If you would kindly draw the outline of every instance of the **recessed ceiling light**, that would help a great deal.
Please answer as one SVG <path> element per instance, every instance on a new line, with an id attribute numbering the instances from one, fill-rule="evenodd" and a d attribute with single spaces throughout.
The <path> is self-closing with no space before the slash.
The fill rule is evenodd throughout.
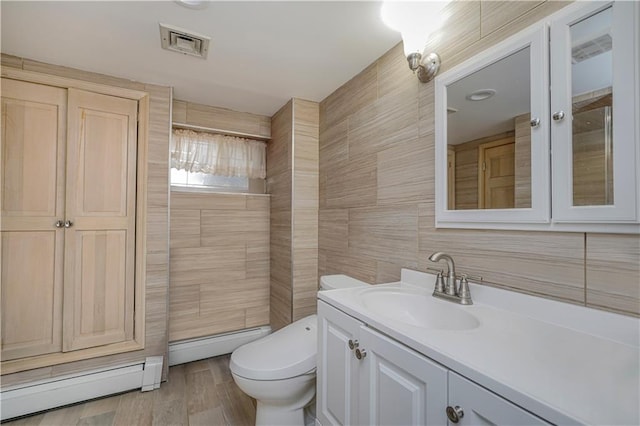
<path id="1" fill-rule="evenodd" d="M 496 92 L 495 90 L 491 89 L 482 89 L 473 92 L 467 95 L 465 99 L 472 101 L 480 101 L 488 99 L 494 96 Z"/>

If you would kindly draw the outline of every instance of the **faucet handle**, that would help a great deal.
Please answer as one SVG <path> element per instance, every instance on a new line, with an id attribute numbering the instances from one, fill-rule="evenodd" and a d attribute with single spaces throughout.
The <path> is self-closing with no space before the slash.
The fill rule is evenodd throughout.
<path id="1" fill-rule="evenodd" d="M 436 277 L 436 280 L 434 288 L 434 293 L 444 293 L 445 291 L 445 285 L 443 277 L 443 272 L 439 271 Z"/>
<path id="2" fill-rule="evenodd" d="M 475 275 L 471 275 L 464 273 L 460 273 L 462 274 L 456 274 L 456 278 L 463 280 L 461 279 L 476 281 L 482 282 L 484 277 Z"/>
<path id="3" fill-rule="evenodd" d="M 473 303 L 471 297 L 470 290 L 468 284 L 467 275 L 462 273 L 460 280 L 458 295 L 460 299 L 460 303 L 464 305 L 472 305 Z"/>

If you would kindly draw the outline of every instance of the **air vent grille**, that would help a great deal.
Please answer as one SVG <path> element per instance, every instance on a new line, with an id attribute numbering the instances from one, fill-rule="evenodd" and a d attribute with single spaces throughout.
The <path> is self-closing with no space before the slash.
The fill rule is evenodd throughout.
<path id="1" fill-rule="evenodd" d="M 612 37 L 608 34 L 603 34 L 603 35 L 583 43 L 581 43 L 572 47 L 572 63 L 578 63 L 590 58 L 609 51 L 612 49 Z"/>
<path id="2" fill-rule="evenodd" d="M 165 24 L 160 23 L 161 44 L 164 49 L 205 59 L 207 57 L 210 38 L 187 30 Z"/>

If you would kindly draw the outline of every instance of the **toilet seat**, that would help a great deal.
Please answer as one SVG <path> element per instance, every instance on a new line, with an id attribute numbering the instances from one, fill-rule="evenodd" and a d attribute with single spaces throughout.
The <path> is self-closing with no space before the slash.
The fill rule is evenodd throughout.
<path id="1" fill-rule="evenodd" d="M 317 350 L 317 316 L 314 314 L 299 320 L 267 336 L 249 343 L 235 350 L 231 356 L 230 367 L 232 373 L 238 376 L 253 380 L 280 380 L 303 375 L 315 371 Z"/>

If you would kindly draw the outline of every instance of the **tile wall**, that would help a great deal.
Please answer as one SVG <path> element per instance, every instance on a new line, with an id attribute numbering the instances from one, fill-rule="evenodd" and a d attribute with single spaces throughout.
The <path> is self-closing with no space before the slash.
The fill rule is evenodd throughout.
<path id="1" fill-rule="evenodd" d="M 400 43 L 320 103 L 320 157 L 319 274 L 345 273 L 374 284 L 398 280 L 401 267 L 423 270 L 433 264 L 426 259 L 433 251 L 444 251 L 454 256 L 459 271 L 484 276 L 485 284 L 636 316 L 640 315 L 640 236 L 581 233 L 503 231 L 436 229 L 434 223 L 434 82 L 423 84 L 409 71 Z M 457 1 L 446 6 L 450 16 L 445 27 L 433 35 L 429 47 L 438 52 L 442 60 L 442 72 L 565 6 L 566 2 L 535 2 Z"/>

